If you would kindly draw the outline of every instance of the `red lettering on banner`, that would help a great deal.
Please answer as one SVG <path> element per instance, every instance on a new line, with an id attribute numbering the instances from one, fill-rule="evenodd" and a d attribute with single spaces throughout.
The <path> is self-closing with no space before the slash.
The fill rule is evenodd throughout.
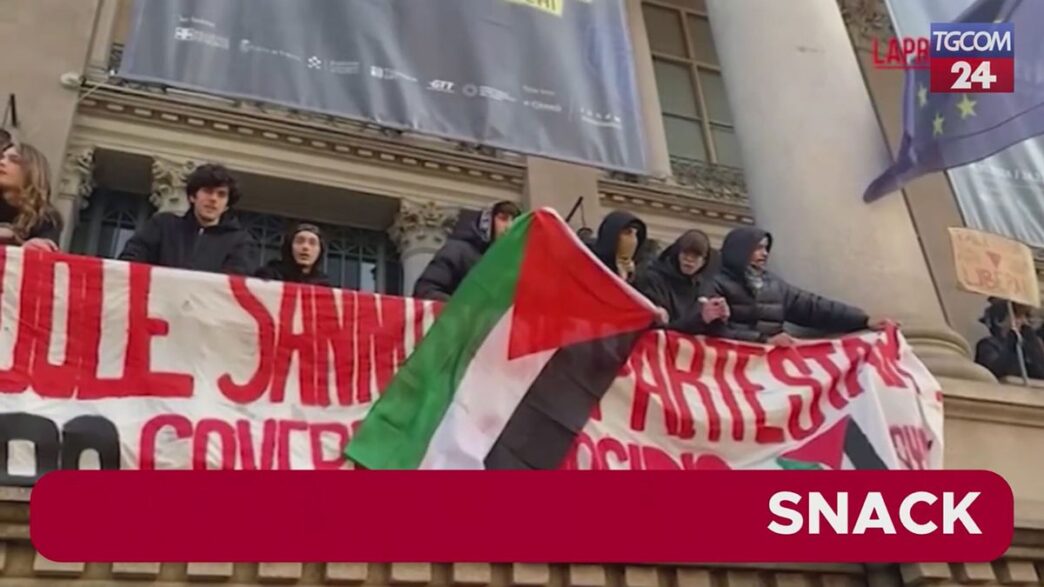
<path id="1" fill-rule="evenodd" d="M 320 424 L 312 425 L 309 429 L 311 444 L 312 461 L 313 469 L 318 470 L 339 469 L 343 467 L 346 461 L 343 450 L 349 440 L 348 428 L 341 424 L 332 423 L 330 424 Z M 337 444 L 338 449 L 333 459 L 328 459 L 323 449 L 322 437 L 323 433 L 332 433 L 337 435 L 340 439 Z"/>
<path id="2" fill-rule="evenodd" d="M 239 276 L 230 276 L 229 281 L 233 297 L 257 324 L 258 334 L 258 366 L 250 380 L 241 385 L 234 382 L 229 374 L 222 375 L 217 382 L 218 387 L 222 394 L 231 401 L 242 404 L 254 402 L 261 398 L 268 386 L 272 376 L 275 348 L 275 324 L 273 318 L 258 298 L 252 294 L 246 284 L 246 278 Z"/>
<path id="3" fill-rule="evenodd" d="M 193 449 L 192 453 L 193 469 L 198 470 L 207 470 L 210 439 L 213 435 L 220 441 L 220 470 L 234 470 L 236 466 L 236 433 L 232 426 L 223 420 L 209 418 L 198 421 L 193 438 Z"/>
<path id="4" fill-rule="evenodd" d="M 811 391 L 811 397 L 805 402 L 805 393 L 794 393 L 787 395 L 790 408 L 788 422 L 788 431 L 793 440 L 802 440 L 810 436 L 824 424 L 825 418 L 820 402 L 824 393 L 823 384 L 812 375 L 812 370 L 803 357 L 792 349 L 777 348 L 769 351 L 767 358 L 769 369 L 773 376 L 789 388 L 808 387 Z M 806 428 L 801 423 L 803 414 L 807 406 L 810 425 Z M 788 369 L 789 365 L 799 373 L 793 376 Z"/>
<path id="5" fill-rule="evenodd" d="M 192 375 L 187 374 L 160 372 L 151 372 L 150 346 L 152 338 L 166 336 L 169 330 L 168 321 L 148 315 L 148 303 L 151 285 L 151 266 L 143 264 L 129 263 L 130 278 L 128 337 L 124 365 L 124 382 L 126 386 L 120 393 L 121 397 L 136 395 L 158 397 L 191 397 L 194 383 Z"/>
<path id="6" fill-rule="evenodd" d="M 699 455 L 688 452 L 674 454 L 657 446 L 635 443 L 624 443 L 620 440 L 611 436 L 602 437 L 596 441 L 585 432 L 581 432 L 576 438 L 570 451 L 561 468 L 567 470 L 731 470 L 731 466 L 718 455 L 710 454 Z"/>
<path id="7" fill-rule="evenodd" d="M 292 468 L 290 443 L 291 439 L 291 433 L 295 431 L 307 431 L 309 427 L 309 422 L 290 420 L 281 420 L 279 426 L 279 441 L 278 468 L 282 470 L 287 470 Z"/>
<path id="8" fill-rule="evenodd" d="M 691 453 L 686 453 L 682 455 L 682 468 L 686 470 L 733 470 L 727 461 L 716 455 L 710 454 L 704 454 L 697 457 Z"/>
<path id="9" fill-rule="evenodd" d="M 19 315 L 11 369 L 0 371 L 0 392 L 21 393 L 30 385 L 39 396 L 46 398 L 100 399 L 114 397 L 150 396 L 155 397 L 190 397 L 193 389 L 192 375 L 151 371 L 150 338 L 167 334 L 167 321 L 148 316 L 148 299 L 151 276 L 149 266 L 129 264 L 129 290 L 127 343 L 122 376 L 114 379 L 102 379 L 97 376 L 99 362 L 101 333 L 103 266 L 101 260 L 22 251 Z M 60 364 L 51 364 L 49 354 L 53 335 L 53 319 L 56 293 L 68 308 L 66 330 L 56 334 L 64 339 L 63 359 Z M 56 291 L 55 283 L 56 267 L 60 262 L 68 269 L 68 291 Z M 7 254 L 4 250 L 3 263 L 6 267 Z"/>
<path id="10" fill-rule="evenodd" d="M 293 468 L 295 448 L 301 457 L 308 457 L 313 469 L 329 469 L 342 468 L 346 462 L 343 456 L 344 448 L 362 420 L 356 420 L 349 424 L 338 422 L 313 423 L 301 420 L 266 419 L 262 423 L 243 419 L 232 422 L 211 418 L 202 419 L 195 423 L 181 415 L 167 414 L 151 418 L 142 427 L 139 445 L 139 470 L 155 469 L 155 459 L 160 431 L 167 427 L 173 429 L 175 439 L 190 440 L 189 454 L 192 462 L 184 464 L 194 469 L 288 470 Z M 330 434 L 337 437 L 336 450 L 332 453 L 322 447 L 329 446 Z M 304 461 L 298 460 L 299 466 L 304 466 Z"/>
<path id="11" fill-rule="evenodd" d="M 19 315 L 17 319 L 17 336 L 13 350 L 13 360 L 11 370 L 0 370 L 0 391 L 7 393 L 20 393 L 25 391 L 29 384 L 29 374 L 36 329 L 37 299 L 41 294 L 36 265 L 42 258 L 42 254 L 35 251 L 23 251 L 22 278 L 19 307 Z M 6 270 L 6 248 L 3 249 L 5 264 Z"/>
<path id="12" fill-rule="evenodd" d="M 263 423 L 261 437 L 260 463 L 255 457 L 254 444 L 250 421 L 242 420 L 236 422 L 237 439 L 242 470 L 273 470 L 274 466 L 278 431 L 278 420 L 266 419 Z"/>
<path id="13" fill-rule="evenodd" d="M 754 441 L 759 444 L 775 444 L 783 442 L 784 438 L 782 427 L 769 425 L 764 407 L 761 403 L 759 393 L 764 390 L 764 386 L 754 383 L 748 376 L 748 365 L 751 358 L 759 357 L 765 354 L 765 350 L 759 347 L 741 346 L 737 350 L 738 357 L 734 367 L 734 375 L 743 396 L 754 413 L 755 435 Z"/>
<path id="14" fill-rule="evenodd" d="M 693 412 L 685 396 L 685 385 L 691 385 L 699 395 L 707 413 L 708 437 L 714 441 L 720 440 L 721 428 L 721 418 L 711 397 L 709 389 L 703 380 L 703 368 L 707 348 L 697 339 L 671 332 L 666 332 L 666 379 L 671 396 L 670 401 L 663 401 L 666 425 L 669 433 L 683 439 L 691 439 L 696 435 Z M 683 339 L 689 341 L 693 346 L 693 354 L 686 369 L 678 365 Z M 639 398 L 636 392 L 635 407 L 645 411 L 648 397 Z M 633 427 L 636 416 L 632 411 L 632 429 L 641 430 Z M 655 353 L 656 349 L 649 351 Z"/>
<path id="15" fill-rule="evenodd" d="M 628 361 L 635 376 L 635 384 L 630 423 L 631 430 L 645 431 L 649 404 L 651 395 L 658 396 L 664 419 L 665 428 L 669 435 L 677 435 L 679 429 L 678 412 L 674 405 L 672 396 L 665 382 L 665 378 L 659 362 L 660 355 L 658 345 L 661 335 L 640 337 Z M 645 375 L 647 371 L 652 374 L 652 382 L 648 381 Z"/>
<path id="16" fill-rule="evenodd" d="M 304 286 L 294 283 L 284 283 L 279 318 L 279 323 L 275 356 L 275 368 L 272 379 L 270 400 L 274 403 L 283 403 L 285 395 L 285 389 L 292 358 L 296 353 L 298 366 L 300 399 L 304 405 L 316 405 L 315 377 L 316 343 L 314 314 L 311 291 L 314 286 Z M 294 318 L 300 306 L 301 324 L 301 332 L 295 332 Z"/>
<path id="17" fill-rule="evenodd" d="M 601 468 L 598 459 L 596 447 L 593 441 L 587 433 L 581 431 L 577 435 L 565 459 L 561 468 L 565 470 L 596 470 Z M 581 450 L 585 451 L 588 458 L 587 467 L 584 467 L 581 462 Z M 355 432 L 353 429 L 353 436 Z"/>
<path id="18" fill-rule="evenodd" d="M 378 391 L 382 391 L 390 381 L 398 365 L 405 360 L 405 348 L 403 334 L 403 327 L 405 323 L 405 299 L 373 295 L 358 296 L 357 302 L 359 330 L 356 376 L 357 396 L 360 403 L 369 403 Z"/>
<path id="19" fill-rule="evenodd" d="M 605 437 L 597 442 L 598 460 L 600 464 L 600 468 L 609 469 L 614 469 L 613 463 L 609 461 L 610 456 L 614 457 L 617 468 L 622 468 L 628 463 L 628 452 L 620 441 L 611 437 Z"/>
<path id="20" fill-rule="evenodd" d="M 666 348 L 667 356 L 667 377 L 679 415 L 678 438 L 690 439 L 695 436 L 694 416 L 685 396 L 685 385 L 690 385 L 695 389 L 707 408 L 709 430 L 717 426 L 720 436 L 720 421 L 715 408 L 710 403 L 710 391 L 701 380 L 704 361 L 705 349 L 698 339 L 684 336 L 668 331 Z M 687 367 L 683 369 L 678 364 L 681 355 L 683 339 L 693 346 L 692 356 Z"/>
<path id="21" fill-rule="evenodd" d="M 120 378 L 112 379 L 99 378 L 97 374 L 100 362 L 100 354 L 104 292 L 104 267 L 102 259 L 90 258 L 83 258 L 69 264 L 71 276 L 75 276 L 75 290 L 70 296 L 70 310 L 76 307 L 75 330 L 74 332 L 72 314 L 69 321 L 69 336 L 73 344 L 72 351 L 80 359 L 80 376 L 78 380 L 78 397 L 84 399 L 91 398 L 120 397 L 120 387 L 125 385 Z"/>
<path id="22" fill-rule="evenodd" d="M 739 345 L 722 339 L 707 339 L 707 345 L 715 350 L 714 372 L 713 376 L 720 394 L 730 413 L 732 424 L 732 439 L 738 441 L 744 440 L 744 418 L 725 371 L 727 360 L 730 352 L 735 352 Z"/>
<path id="23" fill-rule="evenodd" d="M 902 383 L 902 379 L 908 382 L 918 394 L 923 393 L 915 378 L 902 366 L 900 356 L 900 347 L 898 337 L 898 332 L 894 327 L 888 329 L 885 333 L 883 339 L 878 341 L 875 345 L 879 352 L 882 359 L 882 365 L 886 367 L 889 372 L 895 374 L 900 387 L 907 387 Z"/>
<path id="24" fill-rule="evenodd" d="M 919 470 L 925 470 L 929 468 L 929 457 L 931 442 L 929 433 L 922 426 L 902 425 L 889 427 L 890 435 L 898 457 L 906 469 Z"/>
<path id="25" fill-rule="evenodd" d="M 330 405 L 329 391 L 330 358 L 331 352 L 337 393 L 338 405 L 345 406 L 354 405 L 354 398 L 352 393 L 354 356 L 355 324 L 354 319 L 356 292 L 350 291 L 340 291 L 341 310 L 336 309 L 335 290 L 324 288 L 315 288 L 314 294 L 317 346 L 316 364 L 317 404 L 323 406 Z"/>
<path id="26" fill-rule="evenodd" d="M 170 427 L 174 429 L 175 436 L 180 439 L 192 438 L 193 429 L 192 424 L 186 417 L 178 415 L 161 415 L 152 418 L 145 423 L 141 431 L 139 446 L 139 463 L 138 468 L 142 470 L 150 470 L 155 469 L 156 438 L 160 430 L 165 427 Z"/>
<path id="27" fill-rule="evenodd" d="M 670 454 L 658 447 L 646 445 L 641 447 L 641 470 L 682 470 L 681 465 L 672 458 Z"/>
<path id="28" fill-rule="evenodd" d="M 869 364 L 888 387 L 899 388 L 905 387 L 901 378 L 882 358 L 878 346 L 867 342 L 857 337 L 850 337 L 842 340 L 842 346 L 846 354 L 853 365 L 846 376 L 846 385 L 849 391 L 849 396 L 853 399 L 865 391 L 858 381 L 858 375 L 862 364 Z"/>
<path id="29" fill-rule="evenodd" d="M 65 350 L 66 357 L 62 365 L 57 366 L 50 364 L 48 356 L 53 330 L 55 267 L 55 258 L 49 255 L 43 256 L 35 252 L 25 252 L 26 261 L 35 257 L 33 263 L 28 261 L 23 268 L 23 303 L 29 313 L 29 321 L 20 324 L 19 332 L 28 329 L 30 333 L 27 338 L 32 349 L 31 376 L 33 389 L 40 397 L 62 399 L 72 398 L 76 382 L 76 357 L 68 357 L 68 349 Z M 25 297 L 27 293 L 31 296 L 27 301 Z"/>
<path id="30" fill-rule="evenodd" d="M 837 349 L 834 342 L 816 343 L 797 347 L 797 351 L 802 357 L 813 360 L 827 373 L 829 380 L 826 390 L 827 397 L 831 405 L 836 409 L 841 410 L 850 402 L 840 391 L 840 384 L 845 378 L 840 367 L 834 361 L 832 357 Z M 855 362 L 851 362 L 848 367 L 848 376 L 857 377 L 858 369 L 862 366 Z M 854 390 L 849 386 L 849 394 Z M 855 397 L 858 393 L 851 395 Z"/>

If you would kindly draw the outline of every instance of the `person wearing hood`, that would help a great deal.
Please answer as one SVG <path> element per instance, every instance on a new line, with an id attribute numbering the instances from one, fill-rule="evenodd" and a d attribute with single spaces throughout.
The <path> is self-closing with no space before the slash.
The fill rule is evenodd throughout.
<path id="1" fill-rule="evenodd" d="M 1030 325 L 1030 311 L 1028 307 L 1013 303 L 1014 315 L 1009 310 L 1008 302 L 995 298 L 990 298 L 990 303 L 980 321 L 987 326 L 990 335 L 978 341 L 975 354 L 975 362 L 985 367 L 999 379 L 1006 377 L 1022 377 L 1022 371 L 1019 365 L 1018 349 L 1020 336 L 1026 370 L 1029 378 L 1044 379 L 1044 346 Z"/>
<path id="2" fill-rule="evenodd" d="M 742 227 L 733 230 L 727 235 L 721 248 L 722 270 L 715 280 L 715 292 L 727 300 L 730 316 L 727 323 L 714 334 L 724 338 L 782 346 L 794 345 L 795 340 L 784 331 L 784 323 L 790 323 L 832 334 L 849 333 L 869 328 L 880 331 L 889 321 L 872 319 L 861 309 L 828 299 L 793 286 L 766 269 L 773 243 L 772 234 L 755 227 Z"/>
<path id="3" fill-rule="evenodd" d="M 720 266 L 720 257 L 711 246 L 709 237 L 701 230 L 689 230 L 684 233 L 670 246 L 644 271 L 639 274 L 635 287 L 652 302 L 664 310 L 667 316 L 666 328 L 690 334 L 710 334 L 713 324 L 728 318 L 728 306 L 723 297 L 714 294 L 714 277 Z"/>
<path id="4" fill-rule="evenodd" d="M 255 275 L 260 278 L 281 281 L 325 286 L 331 287 L 330 279 L 321 269 L 325 248 L 320 227 L 309 223 L 300 223 L 293 226 L 283 239 L 280 259 L 270 261 L 267 265 L 258 269 Z"/>
<path id="5" fill-rule="evenodd" d="M 502 201 L 476 215 L 462 213 L 453 232 L 422 273 L 414 286 L 413 297 L 447 302 L 467 275 L 494 241 L 506 232 L 516 218 L 521 215 L 521 210 L 514 202 Z"/>
<path id="6" fill-rule="evenodd" d="M 247 231 L 228 213 L 240 197 L 236 181 L 225 167 L 213 164 L 205 164 L 196 168 L 187 178 L 186 193 L 191 208 L 183 215 L 168 213 L 157 213 L 129 239 L 118 259 L 168 267 L 219 273 L 249 275 L 253 269 L 249 257 L 253 242 Z"/>
<path id="7" fill-rule="evenodd" d="M 609 269 L 623 280 L 633 284 L 636 277 L 636 258 L 638 251 L 646 241 L 647 231 L 645 223 L 632 213 L 624 211 L 614 211 L 607 215 L 600 225 L 595 242 L 592 249 L 595 254 Z"/>

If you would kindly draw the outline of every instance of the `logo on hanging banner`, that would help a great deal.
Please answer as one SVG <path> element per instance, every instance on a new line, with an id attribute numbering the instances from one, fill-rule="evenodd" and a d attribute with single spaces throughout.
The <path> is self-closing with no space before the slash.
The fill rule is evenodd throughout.
<path id="1" fill-rule="evenodd" d="M 930 91 L 942 93 L 1010 93 L 1014 91 L 1014 27 L 1012 23 L 932 23 L 930 39 Z"/>

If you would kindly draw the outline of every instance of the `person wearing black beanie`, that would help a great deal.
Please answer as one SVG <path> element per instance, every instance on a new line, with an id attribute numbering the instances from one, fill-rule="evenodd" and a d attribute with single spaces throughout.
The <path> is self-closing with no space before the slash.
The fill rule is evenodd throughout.
<path id="1" fill-rule="evenodd" d="M 289 282 L 327 286 L 331 286 L 329 278 L 321 269 L 323 257 L 326 248 L 320 227 L 309 223 L 300 223 L 293 226 L 283 239 L 280 259 L 273 260 L 258 270 L 255 275 L 261 278 Z"/>

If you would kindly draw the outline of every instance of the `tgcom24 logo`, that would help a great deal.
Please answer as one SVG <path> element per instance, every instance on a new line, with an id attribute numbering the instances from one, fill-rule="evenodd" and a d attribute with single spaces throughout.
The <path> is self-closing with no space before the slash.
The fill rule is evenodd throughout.
<path id="1" fill-rule="evenodd" d="M 1013 23 L 932 23 L 929 37 L 893 37 L 886 42 L 873 39 L 872 46 L 874 68 L 882 69 L 928 70 L 930 79 L 930 91 L 934 93 L 1010 93 L 1014 91 L 1015 36 Z"/>

